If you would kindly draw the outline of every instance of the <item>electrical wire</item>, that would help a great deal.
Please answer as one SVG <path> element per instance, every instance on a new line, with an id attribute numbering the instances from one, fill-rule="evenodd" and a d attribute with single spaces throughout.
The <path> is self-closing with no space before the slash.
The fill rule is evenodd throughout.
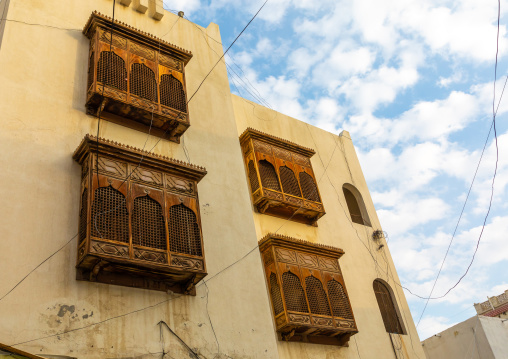
<path id="1" fill-rule="evenodd" d="M 500 21 L 500 0 L 498 0 L 497 32 L 496 45 L 495 66 L 493 88 L 492 117 L 493 117 L 492 122 L 491 129 L 494 128 L 494 133 L 496 149 L 496 160 L 494 174 L 492 179 L 491 194 L 488 208 L 476 246 L 476 247 L 471 260 L 464 274 L 459 279 L 442 297 L 446 296 L 450 291 L 456 287 L 467 274 L 474 261 L 485 227 L 491 208 L 493 199 L 495 178 L 497 174 L 499 154 L 498 147 L 496 125 L 496 117 L 499 106 L 495 107 L 496 95 L 497 68 L 498 64 L 499 41 Z M 461 218 L 478 171 L 491 131 L 490 129 L 477 167 L 470 187 L 460 215 L 444 258 L 435 280 L 428 298 L 432 297 L 433 292 L 445 262 L 447 256 L 451 246 Z M 416 327 L 418 327 L 428 305 L 429 300 L 427 300 L 421 314 Z M 498 102 L 500 103 L 504 90 L 503 86 L 503 91 Z"/>
<path id="2" fill-rule="evenodd" d="M 256 13 L 242 30 L 230 45 L 221 57 L 215 64 L 202 81 L 194 93 L 190 98 L 188 102 L 190 102 L 195 95 L 197 93 L 204 82 L 208 77 L 217 65 L 228 52 L 235 43 L 240 37 L 247 28 L 256 17 L 266 4 L 269 0 L 266 0 Z"/>

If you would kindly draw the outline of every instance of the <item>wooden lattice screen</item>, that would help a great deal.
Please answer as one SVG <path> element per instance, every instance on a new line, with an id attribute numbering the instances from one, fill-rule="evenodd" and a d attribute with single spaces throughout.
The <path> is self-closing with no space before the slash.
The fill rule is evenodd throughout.
<path id="1" fill-rule="evenodd" d="M 97 140 L 88 134 L 75 152 L 74 159 L 82 165 L 81 202 L 78 238 L 77 279 L 120 285 L 195 295 L 195 284 L 206 276 L 197 187 L 197 183 L 207 172 L 202 168 L 145 152 L 101 139 Z"/>
<path id="2" fill-rule="evenodd" d="M 187 103 L 185 67 L 192 57 L 192 53 L 162 40 L 100 14 L 94 11 L 85 26 L 83 32 L 90 40 L 86 106 L 88 114 L 96 116 L 100 113 L 103 119 L 143 131 L 149 131 L 153 135 L 179 142 L 180 137 L 190 125 Z"/>
<path id="3" fill-rule="evenodd" d="M 344 252 L 340 249 L 319 244 L 315 244 L 276 234 L 269 234 L 259 242 L 259 247 L 262 254 L 269 295 L 272 303 L 276 328 L 281 340 L 310 342 L 324 344 L 343 345 L 349 340 L 350 336 L 358 332 L 338 260 Z"/>
<path id="4" fill-rule="evenodd" d="M 240 140 L 244 157 L 247 174 L 250 184 L 253 204 L 260 213 L 268 214 L 297 222 L 314 225 L 325 213 L 312 168 L 310 157 L 316 152 L 312 150 L 256 130 L 249 128 L 240 136 Z"/>

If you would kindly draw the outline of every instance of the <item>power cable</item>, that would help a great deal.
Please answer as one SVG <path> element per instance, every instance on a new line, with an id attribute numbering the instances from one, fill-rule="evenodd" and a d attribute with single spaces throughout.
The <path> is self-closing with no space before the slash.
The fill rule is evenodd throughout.
<path id="1" fill-rule="evenodd" d="M 488 208 L 477 243 L 476 247 L 471 260 L 464 274 L 459 279 L 442 297 L 446 296 L 450 291 L 456 287 L 467 274 L 474 260 L 481 240 L 488 216 L 490 212 L 493 199 L 494 189 L 494 184 L 497 172 L 499 155 L 498 150 L 496 123 L 497 110 L 499 107 L 499 103 L 496 110 L 495 104 L 496 98 L 495 93 L 496 89 L 499 43 L 500 19 L 500 0 L 498 0 L 497 32 L 496 45 L 495 70 L 493 88 L 492 117 L 493 115 L 491 130 L 493 125 L 496 148 L 496 161 L 494 174 L 492 180 L 490 201 Z M 429 297 L 429 299 L 432 295 L 448 254 L 463 213 L 481 162 L 491 131 L 490 129 L 477 167 L 460 215 L 440 268 L 432 287 Z M 418 327 L 428 305 L 429 300 L 427 300 L 421 314 L 416 327 Z M 499 101 L 500 103 L 504 90 L 504 86 Z"/>
<path id="2" fill-rule="evenodd" d="M 202 81 L 195 92 L 194 93 L 190 98 L 188 102 L 190 102 L 194 96 L 199 90 L 203 83 L 208 77 L 217 65 L 227 53 L 251 23 L 256 17 L 266 4 L 269 0 L 266 0 L 256 13 L 242 30 L 239 34 L 227 49 L 221 57 L 215 64 Z"/>
<path id="3" fill-rule="evenodd" d="M 64 248 L 79 235 L 77 234 L 76 234 L 62 246 L 41 262 L 28 273 L 19 281 L 5 294 L 0 298 L 0 302 L 1 301 L 13 291 L 29 276 L 37 269 L 43 264 L 53 257 L 55 255 Z"/>

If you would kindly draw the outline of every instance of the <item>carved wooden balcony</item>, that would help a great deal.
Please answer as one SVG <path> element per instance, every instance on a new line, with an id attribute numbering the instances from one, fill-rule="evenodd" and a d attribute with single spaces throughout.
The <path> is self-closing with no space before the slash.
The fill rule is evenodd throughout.
<path id="1" fill-rule="evenodd" d="M 123 125 L 146 132 L 177 142 L 190 125 L 188 112 L 185 79 L 185 66 L 192 57 L 192 53 L 118 21 L 112 23 L 112 19 L 94 11 L 85 26 L 83 32 L 90 40 L 86 106 L 87 113 Z"/>
<path id="2" fill-rule="evenodd" d="M 308 242 L 280 235 L 269 234 L 259 242 L 259 247 L 262 254 L 269 293 L 271 300 L 274 316 L 276 329 L 281 340 L 337 345 L 346 345 L 352 335 L 358 332 L 338 260 L 344 253 L 341 249 Z"/>
<path id="3" fill-rule="evenodd" d="M 247 174 L 249 180 L 253 203 L 259 212 L 307 224 L 315 224 L 325 213 L 310 160 L 315 151 L 253 129 L 249 128 L 240 137 Z"/>
<path id="4" fill-rule="evenodd" d="M 164 157 L 152 154 L 113 142 L 87 135 L 75 152 L 73 157 L 82 167 L 82 174 L 77 263 L 77 279 L 119 285 L 196 295 L 194 285 L 206 276 L 197 188 L 197 184 L 206 173 L 206 169 Z"/>

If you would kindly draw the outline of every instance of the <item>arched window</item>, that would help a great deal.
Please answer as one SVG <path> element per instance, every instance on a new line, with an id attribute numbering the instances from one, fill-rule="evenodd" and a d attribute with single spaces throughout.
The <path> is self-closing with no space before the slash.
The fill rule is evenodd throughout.
<path id="1" fill-rule="evenodd" d="M 385 328 L 388 333 L 393 333 L 404 334 L 400 322 L 391 293 L 387 285 L 379 280 L 375 280 L 373 284 L 374 290 Z"/>
<path id="2" fill-rule="evenodd" d="M 108 187 L 103 187 L 95 189 L 92 211 L 91 225 L 92 229 L 92 236 L 127 243 L 129 242 L 129 225 L 128 214 L 126 204 L 126 200 L 123 194 L 110 186 Z"/>
<path id="3" fill-rule="evenodd" d="M 133 244 L 153 248 L 166 250 L 166 246 L 165 225 L 161 206 L 159 203 L 148 196 L 134 198 L 134 202 L 131 222 L 132 228 L 132 236 Z"/>
<path id="4" fill-rule="evenodd" d="M 127 91 L 127 72 L 124 60 L 120 56 L 116 54 L 112 51 L 102 51 L 98 63 L 97 81 L 102 83 L 116 88 L 123 91 Z"/>
<path id="5" fill-rule="evenodd" d="M 317 278 L 313 276 L 305 277 L 306 290 L 307 296 L 309 303 L 311 313 L 320 315 L 324 315 L 331 316 L 331 313 L 326 293 L 323 288 L 321 281 Z"/>
<path id="6" fill-rule="evenodd" d="M 138 63 L 134 63 L 131 67 L 130 78 L 130 93 L 154 102 L 157 102 L 157 86 L 154 72 L 150 68 L 143 64 Z"/>
<path id="7" fill-rule="evenodd" d="M 82 194 L 81 205 L 79 223 L 79 243 L 86 239 L 87 232 L 88 212 L 88 190 L 89 189 L 85 188 Z"/>
<path id="8" fill-rule="evenodd" d="M 270 292 L 271 296 L 275 315 L 277 315 L 282 312 L 284 311 L 284 310 L 281 293 L 280 291 L 280 287 L 277 281 L 277 278 L 275 273 L 271 273 L 270 278 Z"/>
<path id="9" fill-rule="evenodd" d="M 195 213 L 190 209 L 182 204 L 172 206 L 169 210 L 169 239 L 170 251 L 179 253 L 202 256 L 201 241 L 200 232 Z"/>
<path id="10" fill-rule="evenodd" d="M 300 172 L 299 177 L 300 178 L 300 182 L 303 194 L 303 197 L 309 200 L 317 202 L 320 202 L 320 198 L 318 192 L 317 187 L 312 177 L 308 174 L 304 172 Z"/>
<path id="11" fill-rule="evenodd" d="M 165 74 L 161 76 L 160 85 L 160 100 L 162 105 L 168 106 L 183 112 L 186 112 L 186 105 L 185 94 L 182 83 L 172 75 Z"/>
<path id="12" fill-rule="evenodd" d="M 258 163 L 261 180 L 263 187 L 270 189 L 275 190 L 280 192 L 281 191 L 277 175 L 273 165 L 269 162 L 265 160 L 260 160 Z"/>
<path id="13" fill-rule="evenodd" d="M 364 225 L 370 226 L 370 222 L 368 216 L 365 205 L 361 196 L 358 190 L 353 186 L 348 184 L 344 184 L 343 191 L 351 218 L 352 222 Z"/>
<path id="14" fill-rule="evenodd" d="M 306 300 L 304 291 L 300 281 L 299 277 L 294 274 L 290 272 L 287 272 L 282 275 L 283 288 L 286 305 L 287 310 L 305 313 L 309 312 Z"/>
<path id="15" fill-rule="evenodd" d="M 345 319 L 353 319 L 352 313 L 347 296 L 341 284 L 333 279 L 327 282 L 327 284 L 330 302 L 332 307 L 333 315 L 337 317 L 341 317 Z"/>
<path id="16" fill-rule="evenodd" d="M 248 173 L 251 189 L 252 193 L 259 189 L 259 183 L 256 170 L 255 169 L 254 162 L 251 160 L 250 159 L 248 166 Z"/>
<path id="17" fill-rule="evenodd" d="M 301 197 L 301 193 L 298 182 L 293 171 L 285 165 L 279 168 L 280 177 L 282 185 L 283 191 L 288 194 L 299 197 Z"/>

